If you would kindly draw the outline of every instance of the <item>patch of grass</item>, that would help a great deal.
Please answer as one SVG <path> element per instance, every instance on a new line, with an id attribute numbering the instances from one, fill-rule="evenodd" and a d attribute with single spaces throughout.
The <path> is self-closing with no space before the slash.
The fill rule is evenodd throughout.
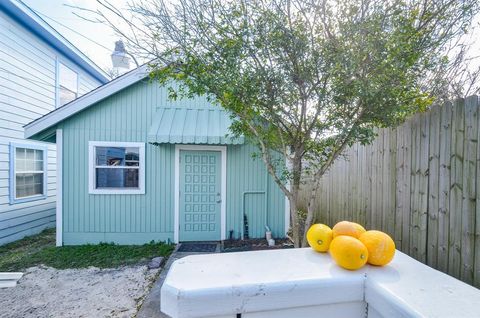
<path id="1" fill-rule="evenodd" d="M 91 266 L 102 268 L 113 268 L 127 265 L 146 264 L 151 258 L 159 256 L 168 257 L 174 248 L 174 245 L 162 243 L 151 243 L 143 245 L 124 245 L 106 244 L 56 247 L 55 244 L 55 229 L 48 229 L 37 235 L 27 237 L 23 239 L 0 247 L 0 271 L 19 271 L 32 266 L 42 265 L 41 264 L 59 269 L 74 268 L 83 268 Z"/>

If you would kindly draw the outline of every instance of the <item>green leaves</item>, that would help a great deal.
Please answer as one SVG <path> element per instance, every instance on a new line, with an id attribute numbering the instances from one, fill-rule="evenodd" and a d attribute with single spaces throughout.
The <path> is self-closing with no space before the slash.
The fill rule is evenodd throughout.
<path id="1" fill-rule="evenodd" d="M 451 39 L 461 34 L 479 8 L 476 0 L 455 1 L 447 0 L 408 1 L 394 0 L 287 0 L 222 1 L 208 0 L 186 0 L 162 6 L 161 15 L 151 11 L 152 21 L 161 36 L 155 38 L 155 47 L 165 47 L 156 56 L 161 63 L 155 66 L 151 76 L 162 84 L 177 83 L 168 93 L 172 99 L 206 94 L 210 100 L 229 111 L 235 120 L 231 128 L 233 134 L 242 134 L 258 145 L 263 159 L 274 174 L 283 175 L 268 152 L 275 150 L 288 156 L 292 160 L 307 162 L 311 172 L 323 171 L 344 148 L 356 142 L 367 143 L 374 139 L 374 127 L 388 127 L 398 125 L 413 113 L 427 109 L 435 100 L 434 83 L 424 80 L 449 62 L 445 54 L 445 48 Z M 297 169 L 302 169 L 302 165 L 294 165 Z"/>

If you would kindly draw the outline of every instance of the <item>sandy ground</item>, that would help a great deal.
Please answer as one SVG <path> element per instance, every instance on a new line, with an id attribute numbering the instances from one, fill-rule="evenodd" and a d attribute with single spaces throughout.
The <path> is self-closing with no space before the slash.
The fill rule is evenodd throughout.
<path id="1" fill-rule="evenodd" d="M 114 269 L 100 269 L 96 268 L 59 270 L 47 267 L 32 267 L 27 270 L 17 286 L 13 288 L 0 289 L 0 317 L 128 317 L 135 316 L 138 307 L 147 293 L 159 270 L 147 270 L 146 266 L 137 266 Z"/>

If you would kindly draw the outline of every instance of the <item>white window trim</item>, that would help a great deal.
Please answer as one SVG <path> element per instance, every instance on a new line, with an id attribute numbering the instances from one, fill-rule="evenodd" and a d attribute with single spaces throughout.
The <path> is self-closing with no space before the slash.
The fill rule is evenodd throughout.
<path id="1" fill-rule="evenodd" d="M 56 180 L 56 242 L 56 246 L 63 246 L 63 129 L 56 129 L 56 143 L 57 147 L 56 168 L 57 173 Z"/>
<path id="2" fill-rule="evenodd" d="M 48 170 L 48 148 L 44 145 L 24 143 L 20 143 L 10 142 L 10 158 L 9 171 L 10 169 L 9 178 L 9 202 L 11 205 L 21 203 L 45 199 L 47 198 L 47 194 L 48 186 L 47 188 Z M 43 194 L 40 194 L 26 197 L 18 198 L 16 196 L 16 148 L 21 148 L 41 150 L 43 151 Z"/>
<path id="3" fill-rule="evenodd" d="M 89 194 L 145 194 L 145 143 L 137 142 L 122 142 L 100 141 L 89 141 L 89 149 L 88 154 L 89 158 L 88 162 L 89 168 Z M 95 173 L 96 169 L 95 168 L 95 147 L 139 147 L 139 188 L 135 189 L 131 188 L 118 188 L 104 189 L 106 188 L 98 189 L 95 186 L 96 182 Z"/>

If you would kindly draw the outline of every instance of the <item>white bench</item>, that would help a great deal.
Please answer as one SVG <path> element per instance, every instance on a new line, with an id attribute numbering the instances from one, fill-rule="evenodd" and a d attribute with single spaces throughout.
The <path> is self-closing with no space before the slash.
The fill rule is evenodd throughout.
<path id="1" fill-rule="evenodd" d="M 23 273 L 14 272 L 10 273 L 6 273 L 0 272 L 0 288 L 15 287 L 17 283 L 17 282 L 23 275 Z"/>
<path id="2" fill-rule="evenodd" d="M 187 256 L 173 263 L 161 290 L 161 310 L 173 318 L 196 317 L 240 317 L 244 318 L 265 317 L 330 317 L 370 318 L 385 317 L 480 317 L 480 291 L 475 288 L 425 265 L 398 251 L 394 259 L 388 266 L 382 267 L 367 266 L 357 271 L 349 271 L 339 268 L 332 260 L 328 254 L 317 253 L 309 248 Z"/>

